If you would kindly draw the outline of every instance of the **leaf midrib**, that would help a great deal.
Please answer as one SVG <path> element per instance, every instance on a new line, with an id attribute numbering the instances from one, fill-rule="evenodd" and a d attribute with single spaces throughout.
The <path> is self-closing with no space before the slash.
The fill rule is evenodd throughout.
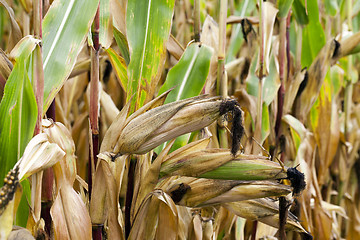
<path id="1" fill-rule="evenodd" d="M 75 2 L 75 0 L 71 0 L 67 8 L 62 21 L 53 41 L 49 51 L 44 61 L 43 68 L 45 69 L 47 64 L 56 45 L 60 38 L 61 34 L 62 33 L 66 22 Z"/>

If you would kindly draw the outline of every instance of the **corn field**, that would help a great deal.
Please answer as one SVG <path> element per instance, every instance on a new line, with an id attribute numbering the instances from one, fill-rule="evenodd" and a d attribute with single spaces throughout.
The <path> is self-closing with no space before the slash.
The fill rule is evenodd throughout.
<path id="1" fill-rule="evenodd" d="M 267 239 L 360 239 L 360 80 L 360 1 L 351 0 L 66 0 L 0 0 L 0 179 L 4 179 L 0 184 L 0 239 L 115 239 L 244 240 Z"/>

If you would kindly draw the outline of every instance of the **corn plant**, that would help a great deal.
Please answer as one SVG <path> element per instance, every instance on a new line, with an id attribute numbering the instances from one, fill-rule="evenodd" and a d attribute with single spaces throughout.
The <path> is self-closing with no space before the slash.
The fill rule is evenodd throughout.
<path id="1" fill-rule="evenodd" d="M 248 0 L 194 1 L 156 0 L 96 0 L 10 1 L 0 0 L 0 165 L 0 177 L 4 180 L 0 192 L 0 239 L 301 239 L 360 239 L 359 223 L 360 87 L 358 78 L 360 3 L 350 0 L 286 0 L 262 1 Z"/>

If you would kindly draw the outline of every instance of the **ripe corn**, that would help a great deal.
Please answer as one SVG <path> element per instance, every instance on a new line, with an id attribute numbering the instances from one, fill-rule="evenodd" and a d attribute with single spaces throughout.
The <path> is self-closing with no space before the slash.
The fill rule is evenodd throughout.
<path id="1" fill-rule="evenodd" d="M 278 163 L 270 161 L 267 157 L 256 155 L 237 154 L 235 160 L 228 149 L 205 149 L 195 152 L 182 154 L 178 154 L 175 156 L 167 158 L 162 164 L 160 172 L 160 177 L 175 175 L 197 177 L 213 179 L 236 180 L 259 180 L 280 179 L 287 178 L 287 174 Z"/>
<path id="2" fill-rule="evenodd" d="M 236 202 L 232 202 L 221 204 L 230 211 L 239 216 L 246 219 L 251 220 L 256 220 L 276 228 L 280 227 L 279 226 L 279 207 L 278 203 L 274 200 L 269 198 L 262 198 L 258 199 L 255 199 Z M 309 235 L 309 234 L 301 225 L 298 220 L 296 216 L 289 212 L 286 224 L 284 229 L 291 231 L 295 231 Z"/>
<path id="3" fill-rule="evenodd" d="M 8 173 L 4 180 L 4 184 L 3 186 L 0 190 L 0 239 L 7 239 L 12 229 L 14 213 L 14 209 L 15 201 L 14 196 L 18 186 L 19 186 L 18 171 L 18 167 L 16 167 Z"/>
<path id="4" fill-rule="evenodd" d="M 198 179 L 189 177 L 181 177 L 168 186 L 167 186 L 165 191 L 170 195 L 176 204 L 191 207 L 200 207 L 217 204 L 229 202 L 247 200 L 247 199 L 262 198 L 268 196 L 284 196 L 291 193 L 291 187 L 289 186 L 270 181 L 249 181 L 227 180 L 220 180 L 206 179 L 202 178 Z"/>
<path id="5" fill-rule="evenodd" d="M 123 154 L 127 153 L 142 154 L 148 152 L 162 143 L 179 136 L 202 128 L 214 122 L 220 115 L 220 111 L 219 109 L 222 102 L 219 97 L 214 97 L 200 96 L 171 103 L 154 108 L 137 116 L 127 123 L 120 133 L 113 153 L 119 153 Z"/>

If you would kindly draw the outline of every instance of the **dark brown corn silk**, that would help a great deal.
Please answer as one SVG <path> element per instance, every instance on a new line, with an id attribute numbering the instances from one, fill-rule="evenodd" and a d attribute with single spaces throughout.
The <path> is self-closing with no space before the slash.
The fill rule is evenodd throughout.
<path id="1" fill-rule="evenodd" d="M 232 99 L 226 99 L 221 103 L 220 108 L 220 114 L 223 115 L 229 113 L 231 113 L 232 117 L 232 126 L 231 130 L 232 136 L 232 142 L 231 153 L 235 156 L 238 151 L 239 151 L 241 139 L 244 133 L 244 128 L 242 122 L 242 111 L 237 101 Z"/>
<path id="2" fill-rule="evenodd" d="M 187 192 L 187 191 L 191 189 L 192 188 L 188 185 L 183 183 L 180 183 L 175 189 L 170 192 L 170 196 L 174 202 L 175 203 L 177 203 L 181 201 L 183 197 Z"/>
<path id="3" fill-rule="evenodd" d="M 287 171 L 287 179 L 289 179 L 293 188 L 293 195 L 297 195 L 298 194 L 303 190 L 305 189 L 306 185 L 304 173 L 301 172 L 296 169 L 296 167 L 294 168 L 288 168 Z"/>

